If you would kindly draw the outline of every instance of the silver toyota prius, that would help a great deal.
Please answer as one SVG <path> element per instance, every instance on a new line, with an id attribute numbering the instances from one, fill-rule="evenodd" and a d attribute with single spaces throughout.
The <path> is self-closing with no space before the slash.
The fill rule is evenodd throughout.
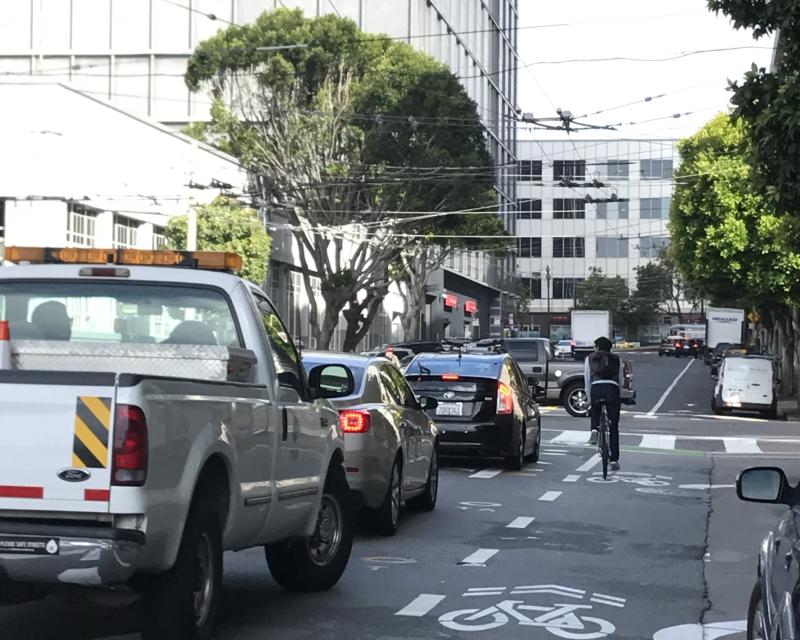
<path id="1" fill-rule="evenodd" d="M 344 365 L 341 369 L 325 368 L 326 376 L 330 377 L 332 371 L 341 371 L 344 377 L 349 370 L 353 377 L 353 394 L 344 397 L 333 397 L 330 401 L 338 411 L 345 439 L 345 464 L 349 485 L 359 506 L 366 509 L 379 531 L 392 536 L 398 529 L 401 503 L 405 502 L 408 507 L 423 510 L 431 510 L 435 507 L 438 489 L 437 428 L 425 411 L 435 406 L 436 400 L 416 396 L 398 368 L 383 357 L 306 350 L 302 356 L 306 372 L 320 371 L 319 365 L 332 364 Z M 329 387 L 335 396 L 337 388 L 348 388 L 346 379 L 319 380 L 323 388 Z"/>

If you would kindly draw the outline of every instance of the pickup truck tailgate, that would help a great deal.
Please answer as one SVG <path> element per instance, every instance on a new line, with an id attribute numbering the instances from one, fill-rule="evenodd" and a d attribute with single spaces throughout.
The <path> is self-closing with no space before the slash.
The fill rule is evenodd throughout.
<path id="1" fill-rule="evenodd" d="M 110 471 L 115 390 L 115 376 L 111 374 L 25 371 L 2 371 L 0 375 L 0 493 L 0 510 L 105 512 L 109 510 L 110 486 Z"/>

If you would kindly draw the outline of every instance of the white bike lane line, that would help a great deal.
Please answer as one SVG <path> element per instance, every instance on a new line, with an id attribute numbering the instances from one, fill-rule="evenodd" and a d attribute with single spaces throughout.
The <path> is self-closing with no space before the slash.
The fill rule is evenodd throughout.
<path id="1" fill-rule="evenodd" d="M 505 528 L 520 529 L 524 529 L 528 527 L 535 519 L 535 517 L 527 517 L 521 516 L 516 518 L 510 523 Z"/>
<path id="2" fill-rule="evenodd" d="M 556 500 L 561 496 L 563 492 L 559 491 L 546 491 L 542 496 L 538 498 L 539 501 L 548 502 L 552 502 Z"/>
<path id="3" fill-rule="evenodd" d="M 499 549 L 478 549 L 478 550 L 469 555 L 457 564 L 464 566 L 470 566 L 485 567 L 488 560 L 499 553 Z"/>
<path id="4" fill-rule="evenodd" d="M 670 385 L 665 391 L 654 406 L 647 412 L 646 417 L 653 417 L 666 400 L 671 392 L 672 392 L 680 380 L 685 374 L 694 362 L 693 359 L 688 362 L 686 366 L 676 377 Z"/>

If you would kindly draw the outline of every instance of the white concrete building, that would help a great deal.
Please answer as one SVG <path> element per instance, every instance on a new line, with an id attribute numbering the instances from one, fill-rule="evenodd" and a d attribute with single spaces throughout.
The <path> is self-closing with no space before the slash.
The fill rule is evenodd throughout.
<path id="1" fill-rule="evenodd" d="M 514 228 L 516 145 L 518 0 L 9 0 L 3 0 L 3 17 L 0 21 L 0 75 L 15 77 L 35 76 L 70 85 L 94 97 L 107 100 L 127 111 L 153 118 L 173 128 L 208 117 L 210 99 L 203 94 L 190 94 L 183 80 L 186 64 L 197 44 L 230 24 L 248 24 L 264 11 L 282 7 L 303 9 L 307 16 L 335 13 L 353 19 L 363 30 L 402 39 L 452 68 L 477 106 L 487 132 L 487 143 L 498 167 L 496 177 L 499 211 L 510 231 Z M 499 333 L 513 308 L 513 261 L 476 253 L 456 257 L 434 279 L 422 337 L 440 337 L 447 333 Z M 294 250 L 275 244 L 272 293 L 296 336 L 307 336 L 307 310 L 302 303 L 305 292 L 295 294 L 299 280 Z M 383 314 L 369 343 L 398 338 L 396 321 L 392 323 L 393 307 Z M 445 295 L 457 295 L 457 307 L 445 306 Z M 467 300 L 478 304 L 475 313 L 464 313 Z M 464 316 L 472 316 L 471 326 L 464 328 Z"/>
<path id="2" fill-rule="evenodd" d="M 247 177 L 234 159 L 146 118 L 137 117 L 101 100 L 81 93 L 68 86 L 42 81 L 28 79 L 0 82 L 0 103 L 4 104 L 0 130 L 4 151 L 0 156 L 0 245 L 158 248 L 163 242 L 163 229 L 171 216 L 186 215 L 192 206 L 209 202 L 221 192 L 220 186 L 227 185 L 232 192 L 240 194 L 247 190 Z"/>
<path id="3" fill-rule="evenodd" d="M 668 220 L 671 197 L 674 185 L 673 173 L 680 162 L 675 140 L 575 139 L 520 141 L 517 226 L 517 271 L 531 297 L 530 316 L 522 329 L 568 335 L 569 309 L 574 305 L 576 287 L 597 267 L 610 276 L 622 276 L 629 288 L 636 287 L 636 268 L 656 259 L 669 242 Z"/>

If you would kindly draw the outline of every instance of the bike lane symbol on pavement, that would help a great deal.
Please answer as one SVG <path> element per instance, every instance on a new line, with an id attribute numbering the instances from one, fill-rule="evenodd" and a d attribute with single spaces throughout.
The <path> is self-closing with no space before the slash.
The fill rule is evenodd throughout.
<path id="1" fill-rule="evenodd" d="M 616 631 L 615 625 L 608 619 L 594 615 L 595 605 L 603 605 L 614 608 L 625 608 L 626 598 L 599 593 L 589 593 L 584 590 L 558 585 L 524 585 L 515 587 L 470 587 L 461 597 L 470 599 L 471 605 L 475 598 L 481 598 L 480 606 L 452 610 L 438 616 L 438 622 L 447 629 L 466 632 L 480 632 L 494 629 L 510 624 L 525 627 L 540 628 L 554 636 L 571 640 L 599 640 L 608 637 Z M 422 594 L 394 615 L 421 617 L 428 614 L 444 600 L 445 596 L 430 594 Z M 491 597 L 488 606 L 481 606 Z"/>
<path id="2" fill-rule="evenodd" d="M 637 485 L 641 487 L 665 487 L 670 485 L 670 481 L 673 477 L 637 472 L 617 472 L 610 474 L 604 479 L 601 472 L 596 472 L 591 476 L 587 477 L 586 480 L 593 483 L 609 484 L 618 483 Z"/>

